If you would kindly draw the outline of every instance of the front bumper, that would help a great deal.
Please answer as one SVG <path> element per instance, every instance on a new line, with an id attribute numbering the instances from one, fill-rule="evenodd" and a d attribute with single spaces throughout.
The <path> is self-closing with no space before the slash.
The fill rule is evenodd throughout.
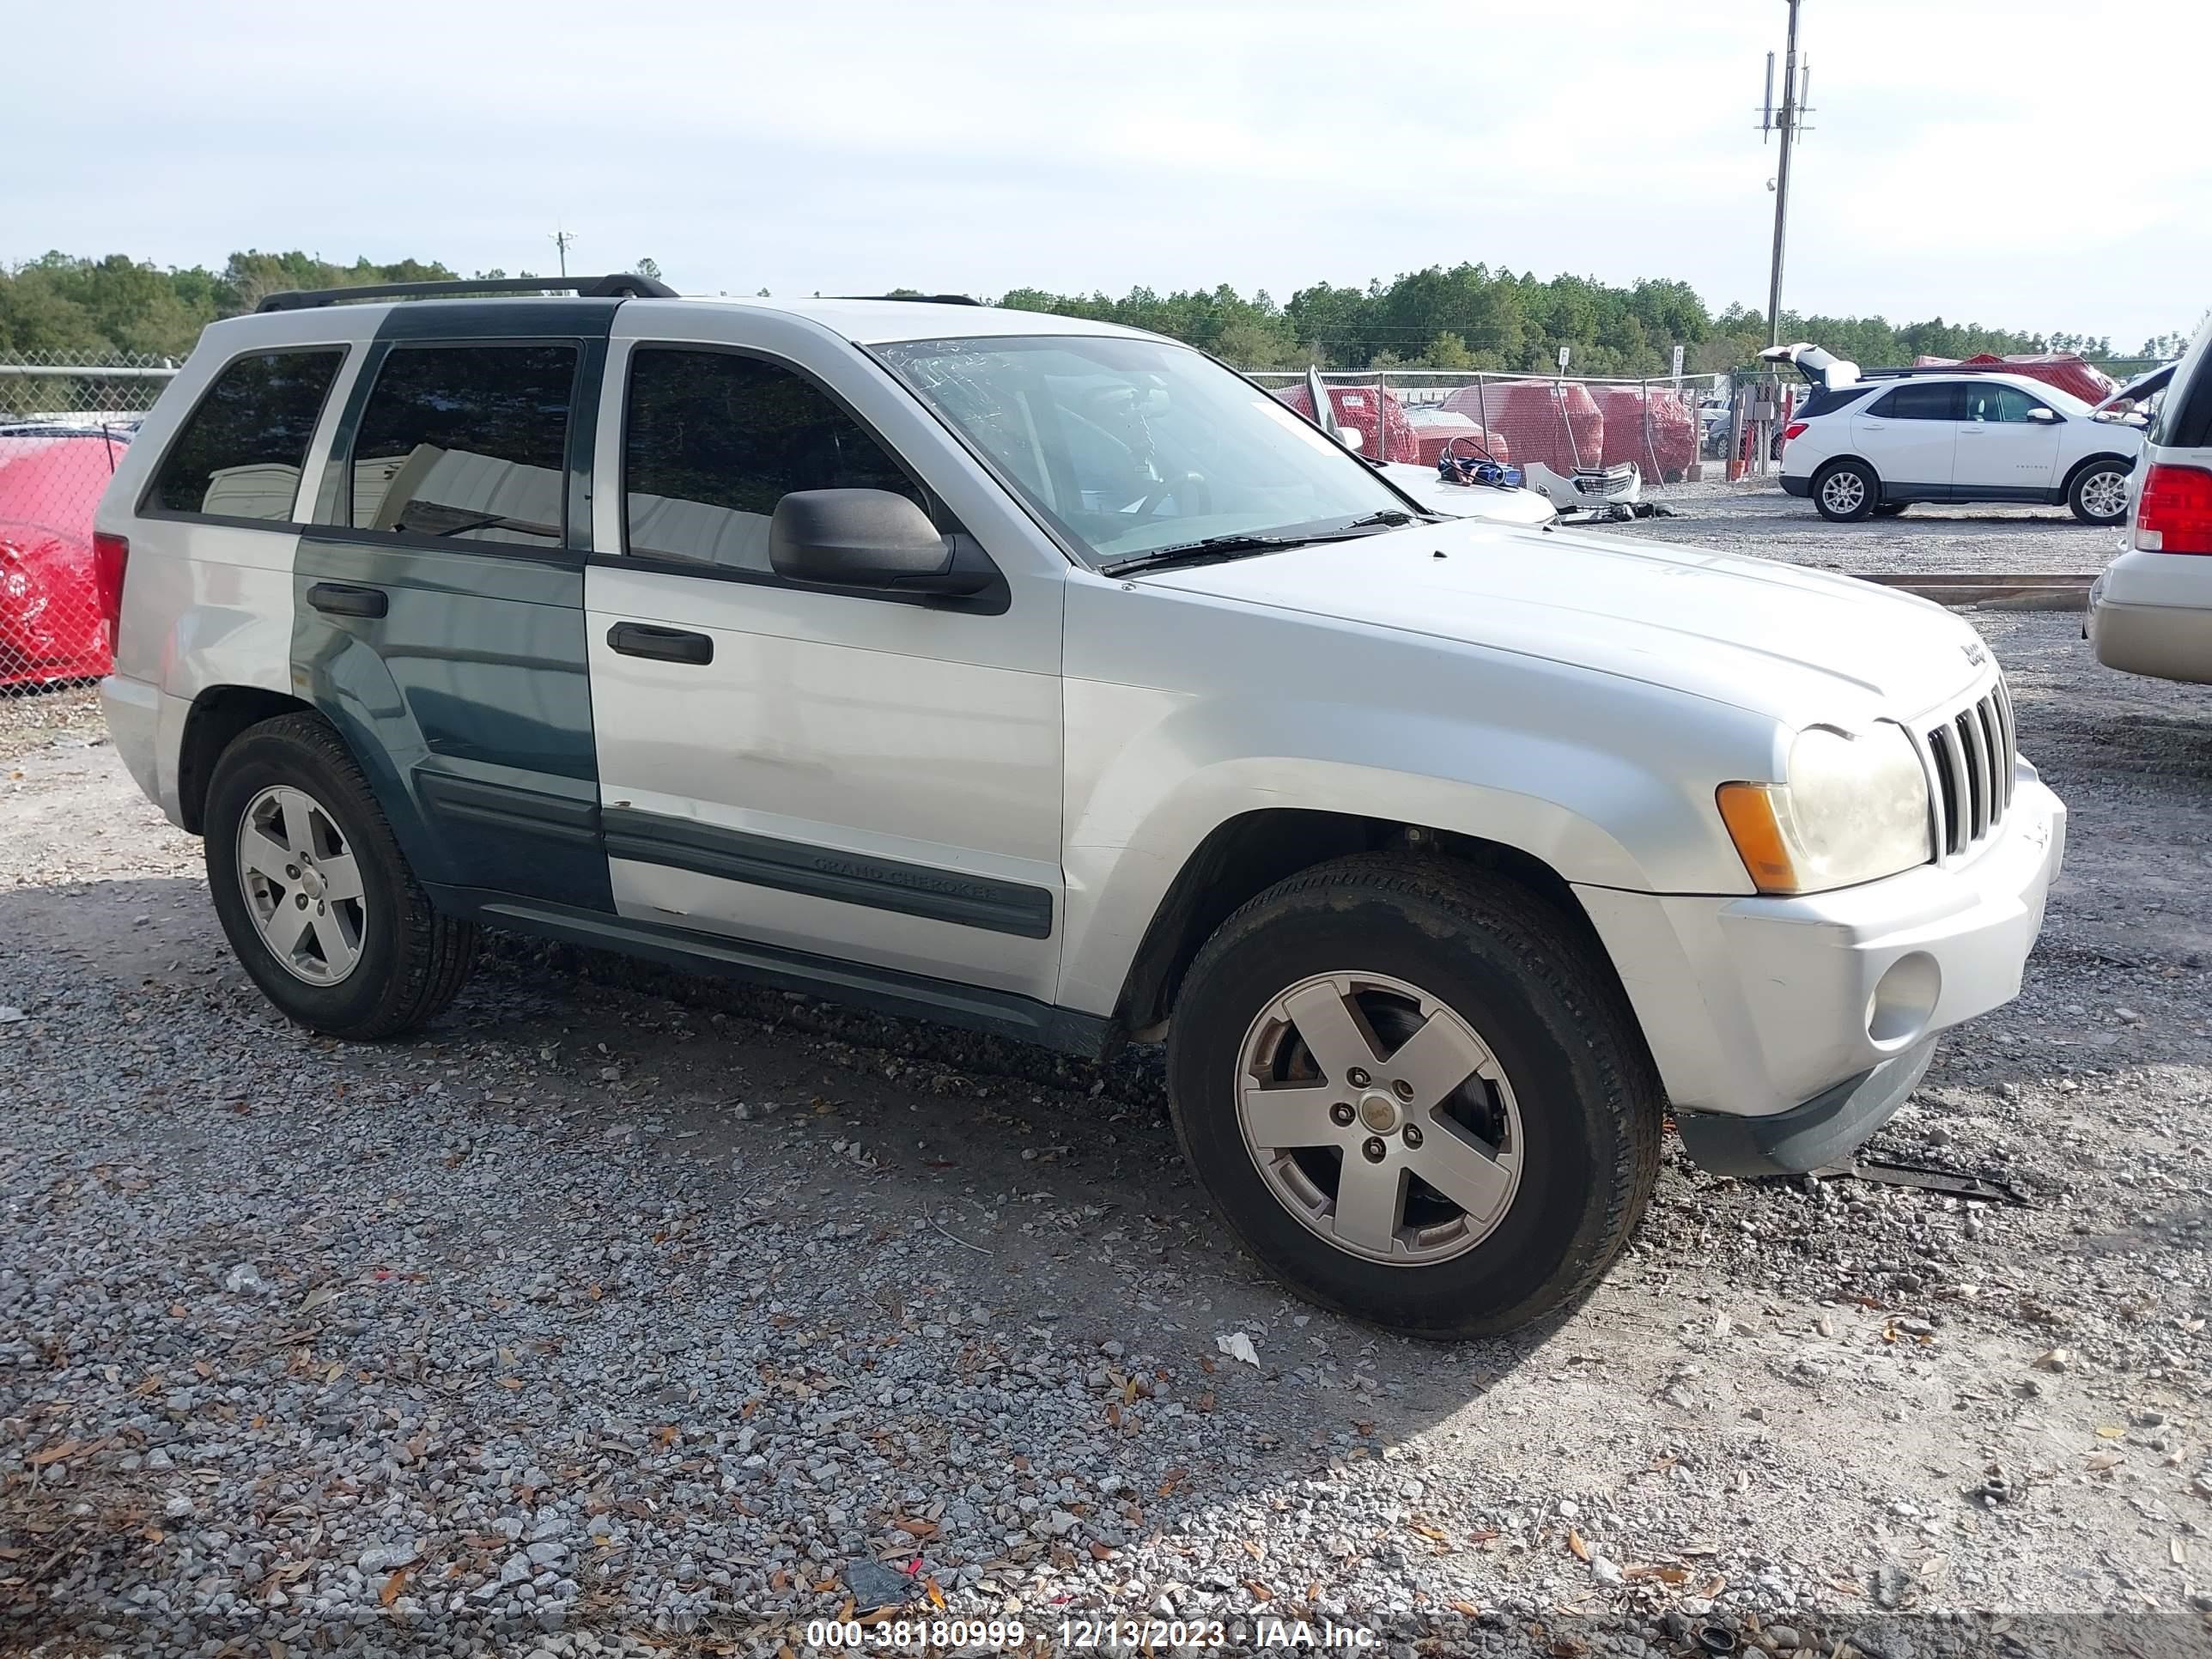
<path id="1" fill-rule="evenodd" d="M 1859 886 L 1802 897 L 1666 896 L 1583 887 L 1575 889 L 1620 974 L 1676 1112 L 1763 1119 L 1792 1112 L 1920 1048 L 1938 1032 L 1998 1006 L 2018 994 L 2025 960 L 2041 929 L 2047 895 L 2063 860 L 2066 809 L 2021 761 L 2003 830 L 1966 862 L 1928 866 Z"/>
<path id="2" fill-rule="evenodd" d="M 1937 1039 L 1933 1036 L 1863 1073 L 1849 1079 L 1789 1111 L 1759 1118 L 1677 1110 L 1675 1121 L 1687 1153 L 1702 1168 L 1716 1175 L 1753 1176 L 1805 1173 L 1843 1163 L 1899 1109 L 1924 1075 L 1933 1058 Z"/>

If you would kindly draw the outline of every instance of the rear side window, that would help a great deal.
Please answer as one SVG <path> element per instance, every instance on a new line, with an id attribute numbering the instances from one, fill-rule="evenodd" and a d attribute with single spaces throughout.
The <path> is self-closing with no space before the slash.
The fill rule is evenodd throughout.
<path id="1" fill-rule="evenodd" d="M 1814 387 L 1797 411 L 1798 418 L 1808 419 L 1831 414 L 1859 400 L 1874 389 L 1871 386 L 1858 386 L 1833 390 Z"/>
<path id="2" fill-rule="evenodd" d="M 1899 386 L 1871 405 L 1867 413 L 1876 417 L 1896 419 L 1954 420 L 1960 418 L 1960 387 L 1955 383 L 1909 384 Z"/>
<path id="3" fill-rule="evenodd" d="M 2197 448 L 2212 447 L 2212 349 L 2202 339 L 2166 392 L 2161 406 L 2149 434 L 2150 441 L 2163 447 Z"/>
<path id="4" fill-rule="evenodd" d="M 223 369 L 184 423 L 147 496 L 148 511 L 277 522 L 290 522 L 307 453 L 321 410 L 344 354 L 342 348 L 258 354 L 236 359 Z"/>
<path id="5" fill-rule="evenodd" d="M 922 493 L 876 440 L 817 386 L 786 368 L 728 352 L 641 347 L 633 356 L 627 403 L 624 457 L 627 550 L 632 556 L 769 573 L 768 530 L 775 506 L 786 493 L 830 488 L 868 488 L 897 492 L 927 509 Z"/>
<path id="6" fill-rule="evenodd" d="M 362 415 L 354 445 L 350 517 L 353 527 L 457 541 L 489 542 L 552 550 L 565 543 L 565 456 L 579 353 L 572 346 L 517 345 L 398 347 L 387 355 Z"/>

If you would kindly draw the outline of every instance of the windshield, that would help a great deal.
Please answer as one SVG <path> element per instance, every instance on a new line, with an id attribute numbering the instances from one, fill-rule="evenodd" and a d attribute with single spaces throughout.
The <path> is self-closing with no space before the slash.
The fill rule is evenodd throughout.
<path id="1" fill-rule="evenodd" d="M 1291 410 L 1195 350 L 1162 342 L 1114 336 L 943 339 L 878 346 L 878 354 L 993 464 L 1004 480 L 1093 564 L 1103 565 L 1219 538 L 1317 538 L 1382 514 L 1406 514 L 1407 503 L 1368 467 Z"/>

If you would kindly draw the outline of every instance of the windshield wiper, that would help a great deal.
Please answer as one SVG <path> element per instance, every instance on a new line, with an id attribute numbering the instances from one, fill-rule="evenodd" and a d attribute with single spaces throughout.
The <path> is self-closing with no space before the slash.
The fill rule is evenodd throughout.
<path id="1" fill-rule="evenodd" d="M 1189 543 L 1168 546 L 1100 566 L 1101 574 L 1119 575 L 1176 564 L 1209 562 L 1255 553 L 1361 537 L 1377 530 L 1399 528 L 1414 522 L 1414 514 L 1400 509 L 1382 509 L 1328 531 L 1310 533 L 1233 533 L 1206 538 Z"/>

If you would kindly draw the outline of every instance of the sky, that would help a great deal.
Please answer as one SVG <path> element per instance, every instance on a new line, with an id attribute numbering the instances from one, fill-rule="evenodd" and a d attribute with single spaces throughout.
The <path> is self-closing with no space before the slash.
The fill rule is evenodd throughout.
<path id="1" fill-rule="evenodd" d="M 1231 286 L 1274 295 L 1466 260 L 1538 273 L 1686 279 L 1711 303 L 1765 307 L 1777 148 L 1756 131 L 1766 52 L 1783 46 L 1784 0 L 1588 0 L 1544 6 L 1340 0 L 1336 4 L 868 3 L 388 0 L 368 8 L 18 1 L 7 6 L 9 144 L 0 150 L 0 262 L 60 251 L 214 266 L 242 247 L 550 272 L 556 227 L 573 233 L 572 270 L 626 270 L 647 255 L 686 293 L 1080 290 Z M 2212 57 L 2212 9 L 2194 0 L 1803 0 L 1800 36 L 1812 107 L 1795 161 L 1784 303 L 1794 310 L 2109 335 L 2118 350 L 2196 324 L 2212 301 L 2212 152 L 2174 68 Z"/>

